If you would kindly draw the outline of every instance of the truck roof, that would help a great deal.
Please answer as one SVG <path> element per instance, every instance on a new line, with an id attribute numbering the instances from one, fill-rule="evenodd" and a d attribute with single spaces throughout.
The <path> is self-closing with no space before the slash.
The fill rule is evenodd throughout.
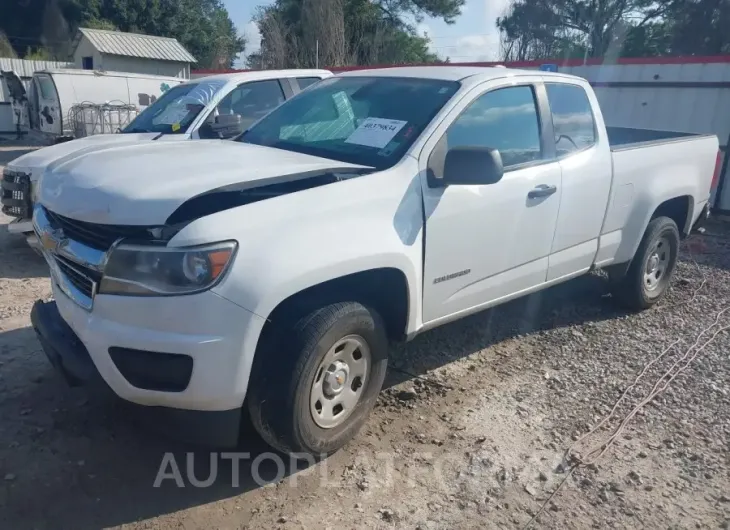
<path id="1" fill-rule="evenodd" d="M 497 78 L 528 75 L 533 76 L 537 75 L 545 77 L 551 77 L 567 79 L 582 79 L 578 77 L 566 74 L 534 70 L 516 69 L 501 67 L 481 67 L 441 65 L 437 66 L 415 66 L 393 67 L 374 69 L 360 69 L 339 73 L 338 76 L 371 76 L 394 77 L 407 77 L 453 81 L 459 81 L 469 78 L 476 82 Z"/>
<path id="2" fill-rule="evenodd" d="M 271 70 L 245 71 L 232 73 L 218 74 L 196 78 L 186 81 L 189 83 L 194 83 L 203 80 L 215 79 L 229 81 L 247 81 L 276 78 L 303 77 L 327 77 L 332 75 L 332 72 L 322 69 L 284 69 L 282 70 Z"/>

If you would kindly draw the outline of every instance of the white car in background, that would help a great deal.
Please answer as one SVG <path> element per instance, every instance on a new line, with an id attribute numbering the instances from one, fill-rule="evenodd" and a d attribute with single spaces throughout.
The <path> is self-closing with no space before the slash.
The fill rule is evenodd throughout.
<path id="1" fill-rule="evenodd" d="M 26 234 L 32 247 L 37 248 L 37 241 L 33 234 L 31 219 L 38 181 L 44 172 L 55 163 L 64 163 L 83 155 L 113 150 L 121 146 L 147 141 L 173 141 L 207 139 L 225 139 L 234 137 L 283 102 L 314 83 L 333 74 L 327 70 L 313 69 L 255 71 L 217 75 L 200 78 L 172 87 L 117 134 L 104 134 L 91 136 L 46 147 L 24 155 L 10 162 L 3 171 L 1 190 L 2 212 L 15 218 L 8 226 L 8 232 Z"/>

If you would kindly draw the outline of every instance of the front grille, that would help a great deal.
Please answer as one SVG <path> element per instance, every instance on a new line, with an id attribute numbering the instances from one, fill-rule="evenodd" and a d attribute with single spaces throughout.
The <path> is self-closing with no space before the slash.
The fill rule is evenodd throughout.
<path id="1" fill-rule="evenodd" d="M 149 227 L 141 226 L 126 226 L 92 223 L 71 219 L 46 210 L 47 216 L 52 227 L 57 229 L 61 228 L 67 238 L 74 240 L 101 251 L 106 251 L 118 240 L 122 238 L 128 238 L 136 240 L 150 240 Z"/>
<path id="2" fill-rule="evenodd" d="M 91 299 L 95 293 L 95 287 L 97 282 L 101 279 L 99 273 L 69 260 L 61 256 L 55 255 L 52 257 L 55 259 L 59 269 L 70 283 L 84 295 Z"/>
<path id="3" fill-rule="evenodd" d="M 30 175 L 26 173 L 12 170 L 6 168 L 3 172 L 3 177 L 0 183 L 0 202 L 2 205 L 2 212 L 7 215 L 22 218 L 30 218 L 32 210 L 30 191 Z"/>

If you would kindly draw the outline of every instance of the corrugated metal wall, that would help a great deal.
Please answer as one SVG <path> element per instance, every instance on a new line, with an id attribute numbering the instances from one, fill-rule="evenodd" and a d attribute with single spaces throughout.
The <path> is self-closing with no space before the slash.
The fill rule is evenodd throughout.
<path id="1" fill-rule="evenodd" d="M 607 125 L 716 134 L 723 152 L 727 152 L 730 135 L 730 62 L 717 62 L 709 63 L 694 62 L 675 64 L 634 64 L 566 66 L 558 70 L 588 79 L 594 87 Z M 730 164 L 725 162 L 717 197 L 713 197 L 716 209 L 730 212 Z"/>

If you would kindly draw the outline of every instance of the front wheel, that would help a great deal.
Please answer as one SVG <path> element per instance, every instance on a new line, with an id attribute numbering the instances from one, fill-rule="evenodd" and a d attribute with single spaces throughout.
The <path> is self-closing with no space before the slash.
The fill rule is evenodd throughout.
<path id="1" fill-rule="evenodd" d="M 384 324 L 377 312 L 356 302 L 335 303 L 321 308 L 303 317 L 290 330 L 279 330 L 256 356 L 261 356 L 255 365 L 248 394 L 248 406 L 254 427 L 268 444 L 284 452 L 298 452 L 319 455 L 333 453 L 355 436 L 366 420 L 376 401 L 384 380 L 387 366 L 388 343 Z"/>
<path id="2" fill-rule="evenodd" d="M 671 278 L 676 266 L 680 242 L 679 231 L 675 222 L 667 217 L 657 217 L 650 222 L 628 270 L 625 276 L 617 281 L 613 282 L 613 292 L 617 299 L 626 306 L 635 310 L 647 309 L 655 304 L 662 298 L 669 286 Z"/>

